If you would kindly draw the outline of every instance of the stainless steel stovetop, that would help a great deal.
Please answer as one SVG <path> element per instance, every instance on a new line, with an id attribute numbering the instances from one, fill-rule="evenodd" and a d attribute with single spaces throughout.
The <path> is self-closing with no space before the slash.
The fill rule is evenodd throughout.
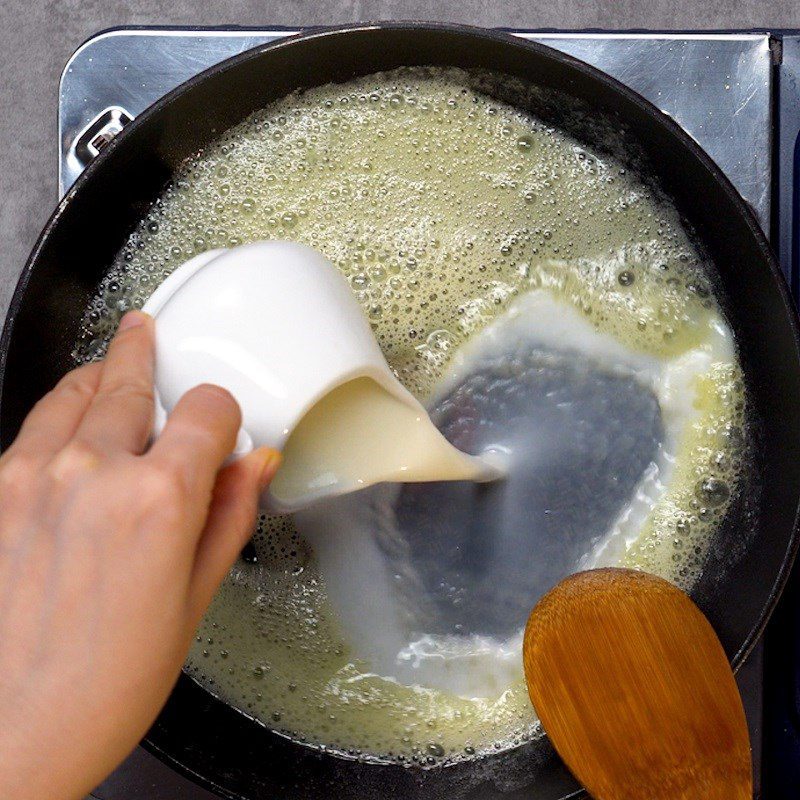
<path id="1" fill-rule="evenodd" d="M 754 210 L 766 233 L 774 230 L 788 276 L 796 269 L 794 183 L 773 182 L 773 163 L 780 164 L 784 149 L 794 175 L 794 146 L 800 121 L 787 112 L 783 116 L 784 128 L 778 128 L 777 110 L 795 98 L 795 76 L 800 76 L 800 38 L 775 37 L 765 33 L 567 33 L 511 31 L 516 35 L 552 46 L 596 66 L 633 88 L 675 119 L 718 163 Z M 85 167 L 126 123 L 184 80 L 236 53 L 297 32 L 293 30 L 122 28 L 100 33 L 83 44 L 69 60 L 61 79 L 59 99 L 59 189 L 62 196 Z M 215 796 L 173 772 L 139 748 L 126 763 L 92 794 L 103 800 L 212 800 Z M 757 786 L 761 774 L 763 655 L 759 647 L 740 671 L 739 678 L 750 722 Z M 783 85 L 777 85 L 782 54 L 792 48 L 796 72 L 787 69 Z M 773 198 L 792 212 L 778 220 Z"/>
<path id="2" fill-rule="evenodd" d="M 520 36 L 556 48 L 598 67 L 634 89 L 678 121 L 720 165 L 766 225 L 770 213 L 772 56 L 768 34 L 653 34 L 513 32 Z M 62 195 L 103 145 L 107 137 L 116 133 L 127 122 L 180 83 L 224 59 L 249 48 L 298 32 L 294 30 L 217 30 L 117 29 L 96 35 L 79 48 L 67 64 L 61 79 L 59 106 L 59 184 Z"/>

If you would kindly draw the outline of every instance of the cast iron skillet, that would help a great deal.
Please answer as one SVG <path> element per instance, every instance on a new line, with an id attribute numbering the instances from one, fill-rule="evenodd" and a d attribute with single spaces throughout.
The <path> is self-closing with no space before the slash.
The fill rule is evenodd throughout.
<path id="1" fill-rule="evenodd" d="M 718 294 L 740 346 L 758 440 L 747 497 L 731 511 L 717 538 L 693 597 L 714 624 L 733 663 L 738 666 L 758 637 L 782 587 L 795 550 L 796 515 L 800 493 L 800 364 L 796 319 L 781 274 L 753 215 L 718 168 L 669 118 L 616 81 L 562 53 L 500 33 L 462 27 L 421 24 L 382 24 L 315 32 L 251 50 L 214 67 L 179 87 L 134 121 L 83 174 L 58 207 L 36 245 L 19 282 L 4 329 L 1 349 L 0 446 L 8 446 L 30 406 L 71 366 L 70 354 L 86 304 L 112 259 L 175 168 L 221 132 L 287 92 L 404 65 L 446 65 L 488 68 L 564 92 L 586 103 L 594 113 L 606 115 L 644 152 L 649 171 L 672 199 L 718 267 Z M 544 741 L 475 761 L 428 769 L 347 761 L 283 739 L 208 694 L 188 677 L 182 675 L 162 714 L 146 737 L 145 746 L 169 763 L 225 796 L 239 798 L 432 798 L 560 798 L 578 789 Z M 557 108 L 536 111 L 558 117 Z"/>

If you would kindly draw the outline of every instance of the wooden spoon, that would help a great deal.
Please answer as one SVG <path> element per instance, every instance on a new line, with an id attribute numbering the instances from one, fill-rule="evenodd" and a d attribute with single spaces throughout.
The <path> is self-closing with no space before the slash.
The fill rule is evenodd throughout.
<path id="1" fill-rule="evenodd" d="M 742 703 L 728 660 L 712 628 L 688 596 L 664 580 L 648 574 L 624 569 L 601 569 L 576 574 L 564 580 L 538 602 L 527 623 L 523 649 L 524 667 L 530 698 L 552 743 L 570 770 L 596 800 L 752 800 L 752 771 L 748 732 Z"/>

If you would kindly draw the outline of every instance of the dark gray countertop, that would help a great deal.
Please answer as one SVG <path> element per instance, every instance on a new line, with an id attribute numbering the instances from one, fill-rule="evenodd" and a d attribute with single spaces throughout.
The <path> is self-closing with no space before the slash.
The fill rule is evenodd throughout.
<path id="1" fill-rule="evenodd" d="M 421 0 L 217 0 L 174 0 L 167 4 L 157 0 L 0 0 L 0 229 L 0 320 L 4 316 L 16 279 L 38 233 L 57 200 L 57 146 L 56 117 L 58 80 L 63 66 L 76 47 L 98 30 L 123 25 L 237 25 L 259 27 L 323 24 L 380 19 L 425 19 L 531 29 L 701 29 L 800 28 L 800 5 L 794 0 L 742 0 L 551 0 L 446 0 L 437 4 Z M 128 762 L 130 775 L 136 777 L 148 756 L 140 751 Z M 186 797 L 179 785 L 165 785 L 170 798 Z"/>
<path id="2" fill-rule="evenodd" d="M 430 19 L 519 28 L 686 29 L 777 28 L 800 27 L 800 6 L 793 0 L 775 0 L 767 5 L 760 0 L 616 0 L 446 0 L 437 4 L 422 0 L 281 0 L 266 3 L 261 0 L 174 0 L 167 4 L 157 0 L 0 0 L 0 181 L 0 316 L 4 316 L 17 275 L 40 230 L 56 201 L 56 112 L 58 76 L 74 48 L 98 30 L 121 25 L 195 25 L 294 26 L 380 19 Z"/>

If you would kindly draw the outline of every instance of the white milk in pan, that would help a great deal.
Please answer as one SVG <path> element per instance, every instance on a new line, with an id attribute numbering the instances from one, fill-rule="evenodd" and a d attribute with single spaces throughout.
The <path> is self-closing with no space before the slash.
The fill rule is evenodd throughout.
<path id="1" fill-rule="evenodd" d="M 369 758 L 435 763 L 501 749 L 539 734 L 522 679 L 519 633 L 536 598 L 567 572 L 600 563 L 644 567 L 689 588 L 702 570 L 710 539 L 739 489 L 746 449 L 743 378 L 730 332 L 716 303 L 700 256 L 672 210 L 630 168 L 604 153 L 486 95 L 491 76 L 410 68 L 295 95 L 254 115 L 184 166 L 124 248 L 87 313 L 85 335 L 75 349 L 80 360 L 98 355 L 124 309 L 140 304 L 166 275 L 195 252 L 267 238 L 293 239 L 318 248 L 347 276 L 398 379 L 427 405 L 437 426 L 457 447 L 474 454 L 490 446 L 505 450 L 510 473 L 504 482 L 477 486 L 471 483 L 386 484 L 291 517 L 262 518 L 255 539 L 256 560 L 238 562 L 201 625 L 188 665 L 189 673 L 228 702 L 292 737 Z"/>

